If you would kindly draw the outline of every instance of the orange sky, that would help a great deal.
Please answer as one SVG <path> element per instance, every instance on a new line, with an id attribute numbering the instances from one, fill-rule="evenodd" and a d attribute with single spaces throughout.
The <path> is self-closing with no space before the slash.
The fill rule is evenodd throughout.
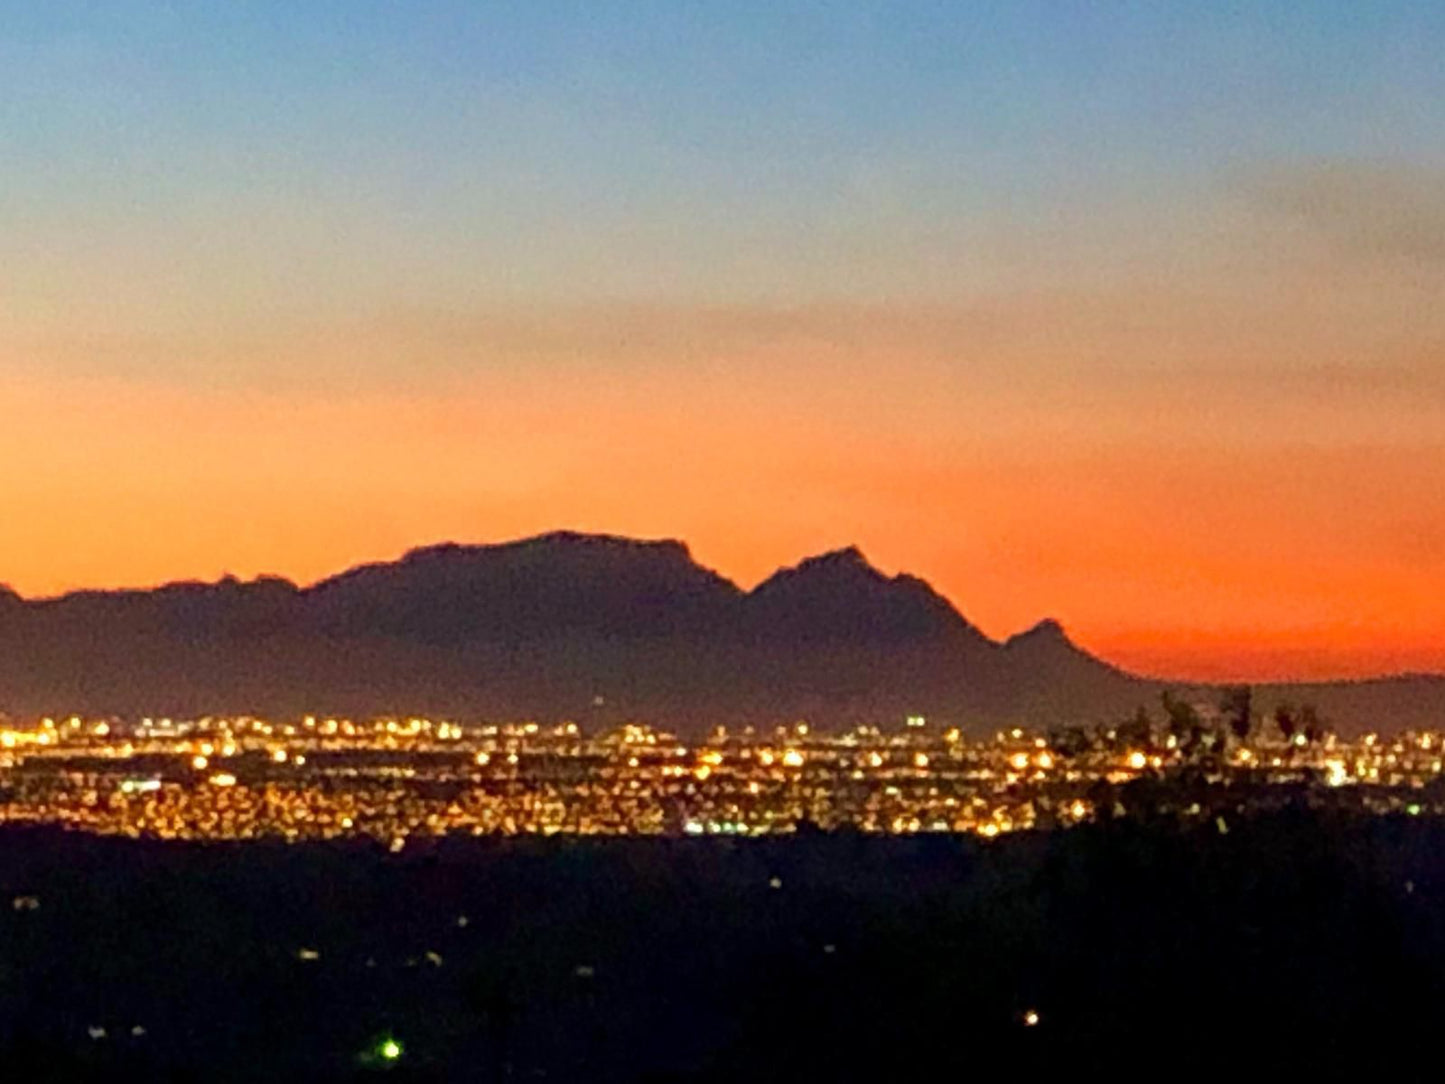
<path id="1" fill-rule="evenodd" d="M 25 594 L 273 571 L 303 581 L 439 540 L 498 541 L 561 527 L 687 539 L 699 560 L 750 586 L 776 567 L 824 549 L 857 542 L 880 567 L 924 575 L 989 634 L 1002 637 L 1053 614 L 1086 646 L 1124 665 L 1167 675 L 1218 678 L 1316 677 L 1445 667 L 1445 398 L 1432 356 L 1424 365 L 1405 347 L 1367 371 L 1332 359 L 1361 338 L 1387 339 L 1394 297 L 1362 327 L 1362 305 L 1337 305 L 1346 283 L 1277 304 L 1140 289 L 1084 296 L 1041 292 L 969 307 L 827 306 L 797 309 L 621 306 L 406 316 L 167 346 L 206 359 L 209 380 L 84 365 L 107 355 L 97 338 L 11 332 L 0 376 L 5 413 L 0 576 Z M 1313 353 L 1308 364 L 1275 353 L 1284 338 Z M 402 376 L 374 359 L 414 359 Z"/>

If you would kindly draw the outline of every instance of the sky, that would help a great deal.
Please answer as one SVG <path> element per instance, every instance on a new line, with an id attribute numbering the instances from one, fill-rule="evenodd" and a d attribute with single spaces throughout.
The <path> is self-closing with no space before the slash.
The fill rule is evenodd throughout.
<path id="1" fill-rule="evenodd" d="M 1215 679 L 1315 678 L 1445 668 L 1445 72 L 1445 5 L 1435 2 L 786 2 L 253 0 L 245 5 L 0 0 L 0 579 L 26 595 L 275 572 L 303 581 L 440 540 L 489 543 L 560 528 L 686 539 L 697 559 L 748 586 L 809 554 L 856 543 L 880 568 L 923 575 L 986 632 L 1000 638 L 1053 615 L 1087 648 L 1144 673 Z"/>

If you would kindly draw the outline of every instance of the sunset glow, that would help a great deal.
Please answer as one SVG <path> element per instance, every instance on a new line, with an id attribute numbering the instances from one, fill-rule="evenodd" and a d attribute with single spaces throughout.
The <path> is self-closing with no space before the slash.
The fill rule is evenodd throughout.
<path id="1" fill-rule="evenodd" d="M 922 575 L 991 636 L 1002 638 L 1052 614 L 1089 650 L 1140 672 L 1212 679 L 1306 678 L 1445 668 L 1445 127 L 1417 103 L 1445 100 L 1439 12 L 1388 5 L 1338 66 L 1340 10 L 1196 29 L 1203 52 L 1186 79 L 1154 53 L 1188 13 L 1044 17 L 1045 5 L 1022 5 L 988 23 L 860 6 L 858 20 L 789 17 L 744 36 L 665 4 L 656 25 L 609 4 L 576 19 L 440 4 L 415 21 L 384 5 L 312 4 L 279 50 L 261 31 L 281 4 L 186 16 L 115 9 L 104 31 L 38 4 L 0 62 L 0 407 L 0 580 L 25 595 L 273 572 L 304 582 L 428 543 L 501 541 L 563 527 L 687 541 L 698 560 L 747 586 L 811 553 L 855 543 L 881 568 Z M 1058 76 L 1092 71 L 1083 103 Z M 807 81 L 786 73 L 796 56 L 811 56 Z"/>

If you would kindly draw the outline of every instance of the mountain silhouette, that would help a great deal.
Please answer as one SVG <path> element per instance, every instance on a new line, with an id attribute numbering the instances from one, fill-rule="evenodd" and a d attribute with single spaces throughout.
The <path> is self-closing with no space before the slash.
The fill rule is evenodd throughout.
<path id="1" fill-rule="evenodd" d="M 31 601 L 0 587 L 0 712 L 18 714 L 83 712 L 115 715 L 237 713 L 283 716 L 315 712 L 357 715 L 428 712 L 465 718 L 575 720 L 591 725 L 646 720 L 693 735 L 712 725 L 809 721 L 824 727 L 895 723 L 912 714 L 979 734 L 1006 725 L 1042 726 L 1107 721 L 1157 703 L 1164 683 L 1127 674 L 1077 647 L 1057 621 L 1047 620 L 1001 643 L 989 639 L 923 579 L 881 573 L 855 546 L 830 552 L 778 571 L 749 592 L 696 562 L 684 543 L 558 532 L 495 545 L 441 545 L 415 550 L 396 561 L 363 565 L 304 588 L 279 578 L 176 583 L 150 590 L 90 591 Z M 1263 689 L 1258 696 L 1313 700 L 1341 728 L 1432 723 L 1445 713 L 1445 679 L 1424 677 Z M 1195 685 L 1192 696 L 1217 700 L 1218 690 Z"/>
<path id="2" fill-rule="evenodd" d="M 975 647 L 988 642 L 986 637 L 962 617 L 949 601 L 934 591 L 925 581 L 905 574 L 889 578 L 871 565 L 855 546 L 807 559 L 796 566 L 778 571 L 747 595 L 748 616 L 762 636 L 809 644 L 846 642 L 903 645 L 933 641 L 957 641 L 961 647 Z"/>
<path id="3" fill-rule="evenodd" d="M 733 583 L 695 563 L 683 542 L 647 542 L 609 536 L 560 532 L 514 543 L 486 546 L 445 545 L 412 551 L 398 562 L 368 565 L 326 580 L 304 593 L 305 619 L 335 635 L 384 635 L 427 644 L 456 645 L 477 642 L 524 642 L 578 636 L 630 639 L 705 635 L 736 620 L 742 593 Z"/>

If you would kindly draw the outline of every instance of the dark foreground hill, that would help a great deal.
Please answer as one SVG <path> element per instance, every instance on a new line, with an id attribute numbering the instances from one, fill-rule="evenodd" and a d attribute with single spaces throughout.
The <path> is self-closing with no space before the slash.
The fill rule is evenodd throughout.
<path id="1" fill-rule="evenodd" d="M 850 547 L 781 570 L 749 593 L 695 562 L 683 544 L 561 532 L 500 546 L 447 545 L 414 551 L 396 562 L 363 566 L 305 588 L 277 578 L 174 584 L 147 591 L 85 592 L 33 602 L 0 590 L 0 710 L 16 713 L 80 711 L 123 715 L 240 712 L 280 715 L 314 712 L 362 715 L 426 712 L 467 717 L 570 719 L 592 724 L 643 719 L 692 733 L 716 723 L 810 721 L 823 726 L 897 722 L 914 713 L 977 732 L 1012 724 L 1090 723 L 1125 716 L 1142 703 L 1157 704 L 1161 684 L 1132 677 L 1077 648 L 1052 620 L 1000 644 L 985 636 L 925 582 L 909 575 L 886 576 Z M 1419 679 L 1310 689 L 1309 697 L 1344 728 L 1433 723 L 1445 717 L 1445 680 Z"/>
<path id="2" fill-rule="evenodd" d="M 0 1052 L 7 1081 L 81 1082 L 420 1081 L 957 1081 L 1006 1073 L 1008 1079 L 1419 1079 L 1423 1060 L 1437 1061 L 1439 1007 L 1445 1003 L 1445 826 L 1429 817 L 1389 819 L 1300 811 L 1231 819 L 1227 835 L 1208 816 L 1191 824 L 1124 821 L 997 840 L 806 835 L 759 840 L 441 841 L 396 855 L 364 846 L 184 846 L 11 829 L 0 835 Z"/>

